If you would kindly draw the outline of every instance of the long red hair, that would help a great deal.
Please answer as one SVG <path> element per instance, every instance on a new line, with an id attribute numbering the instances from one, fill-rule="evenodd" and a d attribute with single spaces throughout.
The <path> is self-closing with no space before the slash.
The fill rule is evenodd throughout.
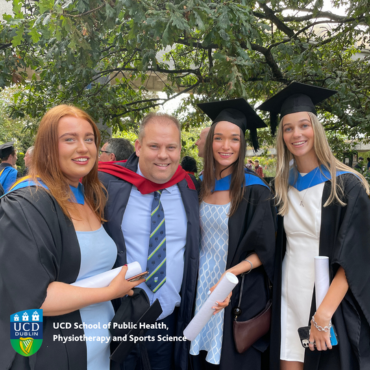
<path id="1" fill-rule="evenodd" d="M 40 123 L 35 143 L 32 161 L 32 166 L 30 172 L 30 176 L 37 184 L 37 178 L 41 179 L 47 186 L 51 194 L 56 200 L 62 209 L 66 216 L 70 218 L 68 208 L 71 204 L 68 200 L 73 196 L 66 178 L 61 170 L 59 163 L 58 134 L 58 126 L 61 118 L 67 116 L 71 116 L 83 119 L 89 122 L 93 129 L 96 147 L 99 148 L 101 139 L 99 130 L 91 117 L 85 112 L 77 107 L 66 105 L 59 105 L 49 110 L 43 117 Z M 100 220 L 104 222 L 103 215 L 104 207 L 106 203 L 106 197 L 103 190 L 103 186 L 98 177 L 98 149 L 97 156 L 93 169 L 83 178 L 83 182 L 85 193 L 85 200 L 90 206 Z"/>

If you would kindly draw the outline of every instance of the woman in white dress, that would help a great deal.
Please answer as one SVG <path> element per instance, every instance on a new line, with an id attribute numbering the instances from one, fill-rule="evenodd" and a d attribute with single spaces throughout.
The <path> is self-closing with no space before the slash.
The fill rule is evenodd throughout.
<path id="1" fill-rule="evenodd" d="M 369 263 L 370 253 L 365 243 L 370 239 L 370 213 L 369 186 L 364 177 L 337 160 L 332 153 L 328 144 L 323 126 L 318 121 L 314 105 L 336 92 L 330 90 L 294 83 L 262 105 L 261 109 L 268 110 L 274 114 L 279 110 L 282 116 L 277 136 L 277 172 L 275 180 L 276 198 L 280 216 L 278 233 L 274 282 L 274 295 L 272 328 L 271 361 L 270 369 L 278 370 L 331 369 L 353 370 L 370 368 L 369 340 L 370 336 L 370 291 L 362 288 L 370 283 Z M 329 256 L 331 285 L 322 303 L 317 308 L 314 297 L 314 256 Z M 297 330 L 310 324 L 309 348 L 303 348 Z M 329 331 L 333 321 L 337 331 L 339 344 L 332 347 Z"/>

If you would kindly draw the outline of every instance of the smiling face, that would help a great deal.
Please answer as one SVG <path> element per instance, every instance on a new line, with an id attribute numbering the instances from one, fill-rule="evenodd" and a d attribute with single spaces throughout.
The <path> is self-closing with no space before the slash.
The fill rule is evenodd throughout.
<path id="1" fill-rule="evenodd" d="M 212 147 L 213 151 L 213 156 L 215 160 L 216 174 L 218 174 L 225 168 L 236 162 L 239 156 L 240 146 L 240 128 L 234 124 L 226 121 L 221 121 L 216 124 L 214 132 Z M 232 172 L 232 168 L 230 166 L 230 170 L 226 173 L 225 171 L 223 174 L 227 175 Z"/>
<path id="2" fill-rule="evenodd" d="M 136 154 L 139 158 L 139 165 L 144 177 L 156 183 L 161 184 L 165 183 L 171 179 L 178 167 L 181 153 L 180 136 L 178 128 L 170 119 L 163 117 L 155 117 L 146 124 L 141 142 L 138 139 L 135 143 Z"/>
<path id="3" fill-rule="evenodd" d="M 317 158 L 314 149 L 314 133 L 311 121 L 309 116 L 307 112 L 298 112 L 284 116 L 283 121 L 283 139 L 289 151 L 298 159 L 303 159 L 312 157 Z"/>
<path id="4" fill-rule="evenodd" d="M 91 170 L 93 168 L 97 158 L 97 150 L 94 138 L 94 132 L 90 123 L 84 119 L 71 116 L 66 116 L 59 119 L 58 130 L 58 140 L 59 162 L 61 170 L 71 185 L 78 187 L 79 179 L 87 175 Z"/>

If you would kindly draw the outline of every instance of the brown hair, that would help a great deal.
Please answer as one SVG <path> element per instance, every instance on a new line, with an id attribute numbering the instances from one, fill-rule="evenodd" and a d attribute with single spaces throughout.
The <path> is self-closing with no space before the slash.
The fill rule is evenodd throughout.
<path id="1" fill-rule="evenodd" d="M 30 171 L 30 176 L 37 184 L 37 178 L 40 178 L 47 186 L 51 195 L 55 198 L 58 203 L 67 217 L 71 218 L 68 209 L 71 204 L 69 200 L 73 195 L 66 178 L 61 170 L 59 162 L 58 137 L 58 128 L 59 122 L 62 117 L 71 116 L 83 119 L 89 122 L 93 129 L 94 133 L 94 139 L 96 147 L 100 148 L 100 133 L 92 118 L 85 112 L 77 107 L 66 105 L 59 105 L 49 110 L 43 117 L 40 123 L 35 143 L 35 147 L 33 153 L 33 165 Z M 85 196 L 85 200 L 95 213 L 100 220 L 104 221 L 103 216 L 103 212 L 106 201 L 106 197 L 103 190 L 103 186 L 99 180 L 98 175 L 98 158 L 97 156 L 94 166 L 90 172 L 83 178 L 82 183 L 84 186 Z"/>
<path id="2" fill-rule="evenodd" d="M 242 131 L 240 128 L 240 147 L 238 159 L 231 165 L 233 170 L 231 175 L 230 194 L 231 204 L 229 214 L 229 218 L 234 214 L 243 198 L 245 190 L 244 162 L 246 150 L 246 142 Z M 200 196 L 201 201 L 212 193 L 215 186 L 216 179 L 215 168 L 215 160 L 213 154 L 213 141 L 215 128 L 217 123 L 212 125 L 206 139 L 204 154 L 204 166 L 203 179 L 201 187 Z M 222 172 L 219 174 L 221 176 Z"/>

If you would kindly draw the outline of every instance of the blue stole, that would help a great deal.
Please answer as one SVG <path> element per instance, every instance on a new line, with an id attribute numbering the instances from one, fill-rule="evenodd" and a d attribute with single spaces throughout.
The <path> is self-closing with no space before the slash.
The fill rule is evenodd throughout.
<path id="1" fill-rule="evenodd" d="M 231 179 L 231 174 L 219 180 L 216 180 L 215 187 L 214 191 L 225 191 L 230 189 Z M 257 176 L 247 173 L 245 173 L 245 187 L 255 185 L 260 185 L 264 186 L 270 190 L 270 188 Z M 203 180 L 203 176 L 204 175 L 200 176 L 200 179 Z"/>
<path id="2" fill-rule="evenodd" d="M 80 182 L 77 188 L 70 185 L 69 186 L 75 198 L 76 199 L 70 199 L 71 202 L 76 203 L 83 205 L 84 203 L 84 188 L 83 186 Z M 29 180 L 25 179 L 27 180 L 22 181 L 17 184 L 10 190 L 5 194 L 3 196 L 15 190 L 20 189 L 31 186 L 36 186 L 38 185 L 48 190 L 48 188 L 44 182 L 40 180 L 39 179 L 37 185 L 33 180 Z"/>
<path id="3" fill-rule="evenodd" d="M 3 187 L 4 188 L 4 192 L 7 192 L 11 186 L 16 180 L 17 176 L 17 170 L 16 170 L 10 165 L 8 165 L 0 169 L 0 183 Z"/>
<path id="4" fill-rule="evenodd" d="M 310 188 L 327 181 L 331 180 L 331 175 L 329 171 L 325 166 L 321 165 L 320 167 L 317 167 L 304 176 L 303 176 L 297 171 L 295 167 L 291 168 L 289 174 L 289 185 L 295 188 L 300 192 L 306 189 Z M 348 171 L 337 171 L 335 176 L 339 176 L 343 174 L 352 173 Z"/>

